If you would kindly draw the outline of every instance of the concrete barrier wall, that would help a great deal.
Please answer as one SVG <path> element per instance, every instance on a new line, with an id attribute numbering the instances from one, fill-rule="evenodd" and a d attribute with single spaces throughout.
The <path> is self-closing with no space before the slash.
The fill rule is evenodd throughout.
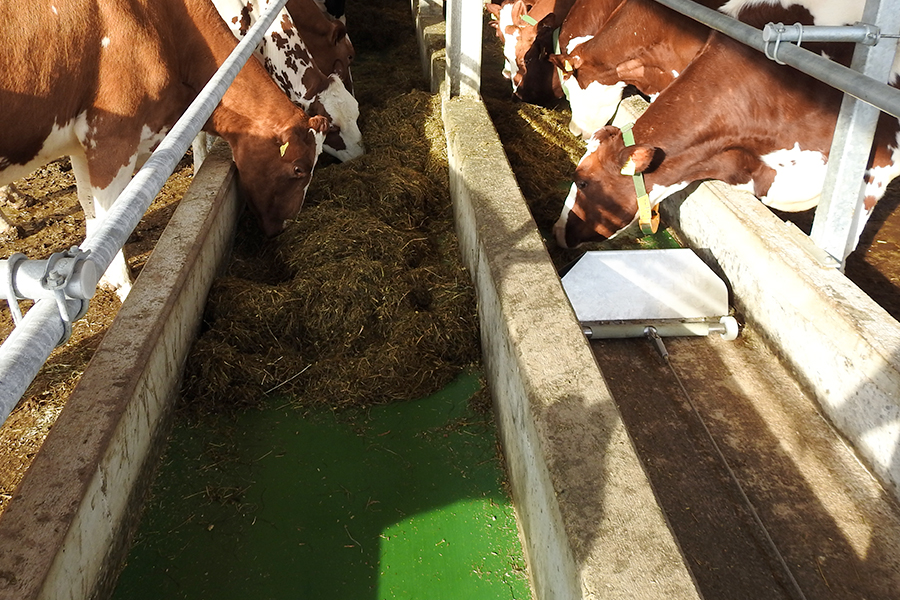
<path id="1" fill-rule="evenodd" d="M 129 295 L 0 520 L 0 600 L 103 598 L 110 594 L 137 523 L 152 471 L 162 450 L 187 353 L 196 335 L 210 286 L 228 254 L 239 206 L 234 184 L 234 171 L 228 146 L 220 142 L 198 172 Z"/>

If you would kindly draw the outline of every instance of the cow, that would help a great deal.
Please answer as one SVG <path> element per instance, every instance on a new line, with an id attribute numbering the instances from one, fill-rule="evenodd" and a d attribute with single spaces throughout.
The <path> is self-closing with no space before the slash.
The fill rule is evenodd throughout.
<path id="1" fill-rule="evenodd" d="M 9 2 L 0 2 L 0 21 L 6 46 L 0 61 L 0 185 L 15 181 L 56 158 L 70 156 L 89 237 L 94 232 L 140 164 L 167 132 L 238 44 L 210 0 L 56 0 L 22 6 Z M 311 116 L 288 100 L 258 61 L 249 60 L 205 124 L 204 130 L 225 139 L 232 149 L 241 191 L 265 236 L 276 236 L 300 210 L 329 126 L 327 117 Z M 106 272 L 102 283 L 112 287 L 123 300 L 132 286 L 125 257 L 119 252 Z M 40 40 L 42 50 L 36 53 L 33 41 Z"/>
<path id="2" fill-rule="evenodd" d="M 615 113 L 627 85 L 632 85 L 640 92 L 652 98 L 670 84 L 704 46 L 709 35 L 709 27 L 651 0 L 624 0 L 612 13 L 608 19 L 594 35 L 571 38 L 566 49 L 550 56 L 548 62 L 560 70 L 563 87 L 571 107 L 570 132 L 587 140 L 598 129 L 609 123 Z M 718 9 L 726 0 L 703 0 L 697 3 Z"/>
<path id="3" fill-rule="evenodd" d="M 486 8 L 491 15 L 491 24 L 502 42 L 505 60 L 503 74 L 511 82 L 514 95 L 526 102 L 548 106 L 563 96 L 555 71 L 546 60 L 546 31 L 559 29 L 575 0 L 536 0 L 532 3 L 524 0 L 513 0 L 502 4 L 486 3 Z M 544 43 L 533 48 L 538 34 Z M 524 79 L 529 68 L 535 69 L 528 80 Z"/>
<path id="4" fill-rule="evenodd" d="M 259 57 L 274 80 L 291 100 L 310 114 L 324 116 L 330 120 L 332 127 L 325 138 L 324 151 L 342 162 L 362 155 L 365 151 L 358 123 L 359 111 L 358 102 L 346 87 L 339 73 L 325 74 L 317 67 L 305 42 L 287 9 L 282 8 L 272 25 L 268 29 L 259 48 Z M 216 8 L 235 36 L 241 39 L 258 19 L 270 0 L 213 0 Z"/>
<path id="5" fill-rule="evenodd" d="M 338 74 L 349 92 L 354 93 L 351 71 L 351 64 L 355 56 L 355 50 L 348 34 L 345 23 L 321 11 L 314 0 L 288 0 L 285 7 L 297 27 L 301 37 L 307 45 L 317 67 L 325 74 Z M 343 6 L 340 13 L 343 14 Z"/>
<path id="6" fill-rule="evenodd" d="M 563 248 L 611 238 L 637 219 L 639 210 L 632 173 L 643 177 L 650 207 L 693 182 L 713 178 L 751 191 L 766 205 L 782 211 L 803 211 L 818 204 L 842 94 L 833 88 L 787 66 L 776 64 L 759 52 L 714 31 L 699 54 L 634 123 L 627 138 L 618 127 L 607 126 L 595 132 L 579 165 L 559 220 L 554 225 L 554 237 Z M 857 241 L 874 204 L 881 198 L 888 183 L 900 173 L 900 120 L 883 113 L 880 117 L 865 177 L 865 201 L 853 233 Z M 805 44 L 847 65 L 853 48 L 847 44 Z M 899 86 L 900 61 L 895 61 L 890 83 Z M 751 20 L 770 21 L 756 7 Z M 843 17 L 846 23 L 856 22 L 862 11 Z M 798 22 L 809 24 L 814 20 L 808 10 Z"/>
<path id="7" fill-rule="evenodd" d="M 531 103 L 547 106 L 554 106 L 566 95 L 561 83 L 561 72 L 549 61 L 548 57 L 564 48 L 573 40 L 578 41 L 596 32 L 622 0 L 576 0 L 566 9 L 566 4 L 548 11 L 551 3 L 545 1 L 545 6 L 523 4 L 510 0 L 502 4 L 488 4 L 487 8 L 491 12 L 493 25 L 504 46 L 505 61 L 504 76 L 511 79 L 515 98 Z"/>

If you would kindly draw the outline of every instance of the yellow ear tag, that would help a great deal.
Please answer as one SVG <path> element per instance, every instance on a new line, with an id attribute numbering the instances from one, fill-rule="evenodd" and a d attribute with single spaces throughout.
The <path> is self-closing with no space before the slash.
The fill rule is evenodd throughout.
<path id="1" fill-rule="evenodd" d="M 622 168 L 620 172 L 622 175 L 635 176 L 636 166 L 632 156 L 628 160 Z"/>
<path id="2" fill-rule="evenodd" d="M 289 144 L 289 142 L 286 142 L 284 145 L 280 146 L 280 154 L 282 157 L 284 156 Z"/>
<path id="3" fill-rule="evenodd" d="M 565 72 L 569 73 L 573 71 L 573 68 L 570 62 L 569 62 L 567 58 L 564 63 L 564 68 Z"/>

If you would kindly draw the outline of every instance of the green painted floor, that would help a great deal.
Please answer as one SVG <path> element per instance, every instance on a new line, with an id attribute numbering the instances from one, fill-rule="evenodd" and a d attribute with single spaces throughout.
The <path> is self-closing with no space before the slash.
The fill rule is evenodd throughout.
<path id="1" fill-rule="evenodd" d="M 493 422 L 485 408 L 479 375 L 470 372 L 430 398 L 350 413 L 320 412 L 304 415 L 287 406 L 250 411 L 201 426 L 176 424 L 141 524 L 114 597 L 119 600 L 148 598 L 222 600 L 313 599 L 317 600 L 418 599 L 438 600 L 529 599 L 530 593 L 512 505 L 503 484 L 505 477 Z"/>

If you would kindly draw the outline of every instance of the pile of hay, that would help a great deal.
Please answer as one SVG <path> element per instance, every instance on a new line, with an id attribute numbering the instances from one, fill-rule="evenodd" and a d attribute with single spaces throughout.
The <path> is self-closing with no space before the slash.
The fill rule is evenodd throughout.
<path id="1" fill-rule="evenodd" d="M 426 86 L 418 71 L 415 40 L 408 5 L 401 3 L 409 40 L 390 49 L 393 62 L 385 66 L 387 54 L 381 48 L 375 64 L 368 66 L 358 44 L 354 77 L 362 112 L 361 125 L 368 153 L 352 161 L 316 169 L 303 210 L 285 233 L 270 242 L 261 242 L 251 224 L 242 223 L 229 273 L 215 282 L 205 313 L 204 328 L 189 357 L 182 404 L 201 412 L 256 405 L 275 395 L 303 406 L 324 405 L 341 408 L 420 398 L 437 391 L 480 358 L 475 299 L 468 273 L 462 267 L 454 233 L 448 185 L 448 169 L 439 98 L 420 90 Z"/>

